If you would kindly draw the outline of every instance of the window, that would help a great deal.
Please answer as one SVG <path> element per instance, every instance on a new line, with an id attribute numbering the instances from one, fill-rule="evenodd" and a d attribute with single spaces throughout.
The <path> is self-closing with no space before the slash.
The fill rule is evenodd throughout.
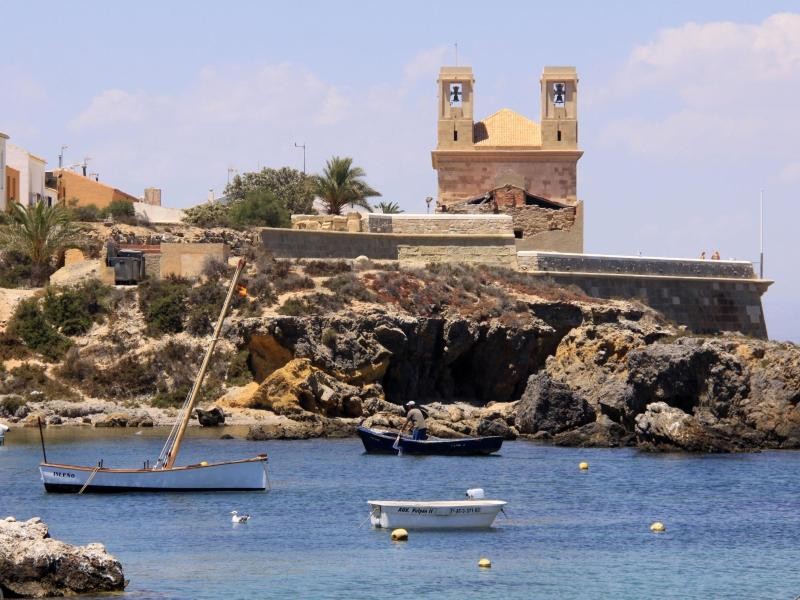
<path id="1" fill-rule="evenodd" d="M 560 129 L 558 130 L 557 131 L 557 141 L 561 141 L 562 139 L 562 133 Z"/>
<path id="2" fill-rule="evenodd" d="M 515 239 L 523 239 L 523 230 L 518 228 L 515 228 L 514 231 L 514 235 Z"/>
<path id="3" fill-rule="evenodd" d="M 456 130 L 454 130 L 453 135 L 453 140 L 454 142 L 458 141 L 458 131 Z"/>

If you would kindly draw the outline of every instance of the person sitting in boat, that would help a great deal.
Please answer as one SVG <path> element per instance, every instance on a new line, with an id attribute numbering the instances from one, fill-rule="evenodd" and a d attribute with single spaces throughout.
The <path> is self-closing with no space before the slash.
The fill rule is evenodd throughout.
<path id="1" fill-rule="evenodd" d="M 405 405 L 407 419 L 402 429 L 403 433 L 412 427 L 412 438 L 415 440 L 427 440 L 427 427 L 425 417 L 422 410 L 418 407 L 414 401 L 408 401 Z"/>

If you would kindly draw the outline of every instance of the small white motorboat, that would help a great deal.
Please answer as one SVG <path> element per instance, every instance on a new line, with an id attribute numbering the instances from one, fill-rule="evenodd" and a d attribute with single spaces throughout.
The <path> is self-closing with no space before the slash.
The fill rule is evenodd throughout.
<path id="1" fill-rule="evenodd" d="M 487 528 L 491 527 L 497 515 L 507 503 L 501 500 L 488 500 L 483 498 L 483 491 L 479 488 L 468 491 L 466 500 L 424 501 L 402 500 L 368 500 L 371 509 L 370 520 L 373 527 L 380 528 L 430 529 L 469 528 Z"/>

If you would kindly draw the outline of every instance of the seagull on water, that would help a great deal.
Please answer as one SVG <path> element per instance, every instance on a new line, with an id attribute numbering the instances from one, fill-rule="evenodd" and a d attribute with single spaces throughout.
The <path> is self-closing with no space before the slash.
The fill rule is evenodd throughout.
<path id="1" fill-rule="evenodd" d="M 250 518 L 250 514 L 245 514 L 239 515 L 237 511 L 235 510 L 231 512 L 232 517 L 231 521 L 234 523 L 246 523 Z"/>

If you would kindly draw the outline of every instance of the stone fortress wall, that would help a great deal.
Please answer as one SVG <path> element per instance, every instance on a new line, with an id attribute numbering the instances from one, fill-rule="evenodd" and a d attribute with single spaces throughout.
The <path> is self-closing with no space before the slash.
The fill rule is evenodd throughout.
<path id="1" fill-rule="evenodd" d="M 429 263 L 490 264 L 516 268 L 565 286 L 575 285 L 591 297 L 637 299 L 659 311 L 667 318 L 697 334 L 736 331 L 756 338 L 767 338 L 767 330 L 760 298 L 772 282 L 758 278 L 749 262 L 594 255 L 561 252 L 519 251 L 514 234 L 458 234 L 356 233 L 263 228 L 261 232 L 262 245 L 278 258 L 352 259 L 362 255 L 379 260 L 397 260 L 402 268 L 419 267 Z M 398 219 L 391 214 L 391 224 L 410 223 L 411 219 Z M 386 224 L 376 219 L 371 224 L 376 228 Z"/>

